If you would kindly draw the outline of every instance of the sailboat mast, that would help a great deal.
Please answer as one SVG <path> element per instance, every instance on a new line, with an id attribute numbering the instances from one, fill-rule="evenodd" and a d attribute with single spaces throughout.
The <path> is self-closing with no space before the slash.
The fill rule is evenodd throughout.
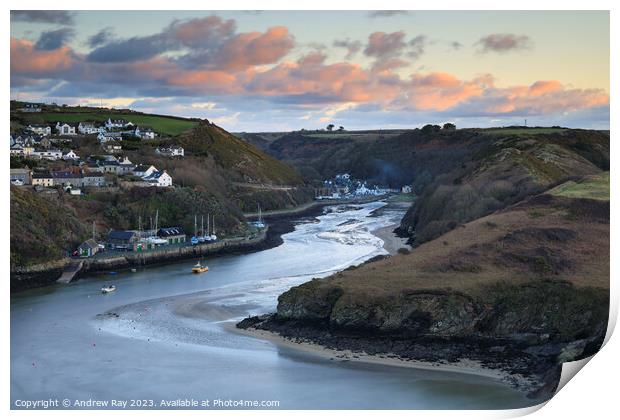
<path id="1" fill-rule="evenodd" d="M 210 227 L 209 229 L 210 223 L 210 214 L 207 214 L 207 236 L 210 236 Z"/>
<path id="2" fill-rule="evenodd" d="M 201 236 L 205 237 L 204 232 L 204 215 L 201 215 Z"/>
<path id="3" fill-rule="evenodd" d="M 194 237 L 197 237 L 197 216 L 195 213 L 194 224 Z"/>

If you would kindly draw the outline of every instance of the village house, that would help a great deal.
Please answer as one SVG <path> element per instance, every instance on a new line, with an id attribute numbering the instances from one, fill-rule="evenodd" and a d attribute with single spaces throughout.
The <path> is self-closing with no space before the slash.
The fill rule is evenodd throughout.
<path id="1" fill-rule="evenodd" d="M 43 159 L 53 161 L 57 160 L 62 159 L 62 152 L 59 150 L 55 149 L 43 150 L 39 149 L 31 153 L 31 156 L 38 159 Z"/>
<path id="2" fill-rule="evenodd" d="M 101 129 L 91 122 L 80 122 L 77 128 L 79 133 L 84 135 L 97 134 L 99 133 Z"/>
<path id="3" fill-rule="evenodd" d="M 55 127 L 57 131 L 60 135 L 77 135 L 76 131 L 77 125 L 73 123 L 69 123 L 57 122 L 56 126 Z"/>
<path id="4" fill-rule="evenodd" d="M 160 228 L 157 233 L 157 237 L 167 240 L 169 245 L 176 244 L 181 244 L 186 242 L 186 235 L 182 227 L 169 227 L 167 228 Z"/>
<path id="5" fill-rule="evenodd" d="M 172 186 L 172 179 L 170 175 L 165 171 L 157 171 L 153 172 L 149 175 L 141 178 L 146 182 L 152 186 L 159 187 L 168 187 Z"/>
<path id="6" fill-rule="evenodd" d="M 80 158 L 73 150 L 69 150 L 67 153 L 63 154 L 62 159 L 66 161 L 71 160 L 75 160 L 73 161 L 80 160 Z"/>
<path id="7" fill-rule="evenodd" d="M 30 185 L 32 182 L 32 171 L 27 168 L 10 168 L 10 182 L 15 185 Z"/>
<path id="8" fill-rule="evenodd" d="M 22 112 L 41 112 L 42 106 L 42 104 L 36 103 L 25 103 L 23 107 L 19 109 Z"/>
<path id="9" fill-rule="evenodd" d="M 99 169 L 105 173 L 118 174 L 119 174 L 121 170 L 119 162 L 115 160 L 114 161 L 110 161 L 106 160 L 107 161 L 100 161 L 98 164 Z"/>
<path id="10" fill-rule="evenodd" d="M 99 250 L 99 246 L 97 242 L 95 240 L 91 238 L 83 242 L 78 248 L 78 255 L 81 257 L 91 257 L 95 255 Z"/>
<path id="11" fill-rule="evenodd" d="M 133 135 L 142 139 L 153 139 L 156 137 L 156 133 L 150 128 L 146 127 L 136 127 L 134 131 L 133 130 Z"/>
<path id="12" fill-rule="evenodd" d="M 143 165 L 138 165 L 134 168 L 133 173 L 137 176 L 143 178 L 150 175 L 154 172 L 158 172 L 157 168 L 152 165 L 148 165 L 142 164 Z"/>
<path id="13" fill-rule="evenodd" d="M 45 124 L 31 124 L 27 126 L 27 129 L 35 133 L 40 135 L 47 136 L 51 135 L 52 130 L 50 126 Z"/>
<path id="14" fill-rule="evenodd" d="M 118 250 L 135 251 L 140 238 L 136 231 L 113 230 L 109 232 L 107 239 L 107 244 L 109 248 Z"/>
<path id="15" fill-rule="evenodd" d="M 157 148 L 155 152 L 163 156 L 167 156 L 171 157 L 178 156 L 184 156 L 184 148 L 180 146 L 171 146 L 167 148 Z"/>
<path id="16" fill-rule="evenodd" d="M 82 187 L 102 187 L 106 186 L 105 178 L 103 173 L 94 171 L 92 172 L 87 172 L 83 174 L 82 181 Z"/>
<path id="17" fill-rule="evenodd" d="M 402 185 L 401 192 L 404 194 L 408 194 L 412 193 L 412 186 L 410 185 L 404 185 L 403 187 Z"/>
<path id="18" fill-rule="evenodd" d="M 125 156 L 123 160 L 119 162 L 119 168 L 118 173 L 120 174 L 124 174 L 133 173 L 135 166 L 136 166 L 126 157 Z"/>
<path id="19" fill-rule="evenodd" d="M 109 153 L 119 152 L 122 150 L 122 146 L 117 144 L 105 144 L 107 145 L 103 146 L 104 150 Z"/>
<path id="20" fill-rule="evenodd" d="M 52 176 L 49 172 L 37 172 L 32 175 L 32 185 L 34 186 L 53 187 L 54 185 L 54 180 Z"/>
<path id="21" fill-rule="evenodd" d="M 15 144 L 10 147 L 10 156 L 23 157 L 25 156 L 24 149 L 24 147 L 20 144 Z"/>
<path id="22" fill-rule="evenodd" d="M 120 129 L 124 128 L 128 126 L 132 126 L 134 125 L 130 122 L 124 119 L 110 119 L 110 118 L 105 122 L 105 127 L 109 130 L 117 129 L 121 128 Z"/>
<path id="23" fill-rule="evenodd" d="M 54 186 L 58 186 L 67 187 L 69 186 L 78 187 L 82 186 L 82 174 L 69 171 L 52 171 L 51 175 L 54 181 Z"/>
<path id="24" fill-rule="evenodd" d="M 101 144 L 110 141 L 123 141 L 122 134 L 119 133 L 103 132 L 99 132 L 97 138 Z"/>

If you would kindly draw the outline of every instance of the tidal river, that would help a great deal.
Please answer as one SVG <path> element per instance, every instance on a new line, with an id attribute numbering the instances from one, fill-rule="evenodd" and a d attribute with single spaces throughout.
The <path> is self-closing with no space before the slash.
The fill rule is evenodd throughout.
<path id="1" fill-rule="evenodd" d="M 383 241 L 370 232 L 398 221 L 403 212 L 381 212 L 374 218 L 371 213 L 386 203 L 376 202 L 356 207 L 333 208 L 318 217 L 298 220 L 294 231 L 283 236 L 283 244 L 275 248 L 249 254 L 223 256 L 204 259 L 210 272 L 198 275 L 190 273 L 194 260 L 111 275 L 88 276 L 69 286 L 56 286 L 25 292 L 11 296 L 11 404 L 13 408 L 23 407 L 25 401 L 56 399 L 74 408 L 76 401 L 95 400 L 110 407 L 112 400 L 128 402 L 138 408 L 208 402 L 210 409 L 231 406 L 231 401 L 256 401 L 258 405 L 288 409 L 446 409 L 516 408 L 532 405 L 523 395 L 496 380 L 479 376 L 334 360 L 237 333 L 232 326 L 247 315 L 274 312 L 279 294 L 314 277 L 321 277 L 384 253 Z M 102 296 L 99 289 L 106 284 L 116 284 L 117 292 Z"/>

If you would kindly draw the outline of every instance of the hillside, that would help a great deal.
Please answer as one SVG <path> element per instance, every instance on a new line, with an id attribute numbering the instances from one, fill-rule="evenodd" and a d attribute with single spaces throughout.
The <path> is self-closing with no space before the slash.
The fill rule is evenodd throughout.
<path id="1" fill-rule="evenodd" d="M 492 135 L 486 137 L 484 142 L 478 144 L 478 148 L 469 161 L 465 161 L 448 172 L 436 177 L 423 191 L 414 205 L 403 219 L 400 231 L 412 236 L 416 243 L 422 243 L 452 229 L 460 224 L 474 219 L 517 202 L 530 195 L 544 191 L 571 178 L 597 174 L 609 169 L 609 135 L 601 132 L 581 130 L 566 130 L 556 133 Z"/>
<path id="2" fill-rule="evenodd" d="M 52 124 L 57 120 L 67 121 L 104 120 L 110 115 L 137 123 L 148 122 L 154 129 L 171 135 L 162 135 L 153 140 L 126 139 L 119 143 L 123 149 L 118 155 L 129 158 L 135 164 L 152 164 L 161 170 L 165 169 L 173 178 L 175 188 L 149 188 L 131 187 L 129 175 L 107 175 L 108 180 L 116 186 L 103 190 L 89 188 L 80 196 L 71 196 L 60 191 L 36 192 L 29 186 L 11 188 L 11 267 L 26 267 L 51 261 L 63 257 L 79 243 L 91 236 L 93 221 L 101 238 L 111 229 L 137 229 L 140 217 L 144 227 L 158 210 L 160 226 L 183 226 L 187 232 L 193 232 L 194 214 L 216 216 L 219 236 L 242 235 L 248 230 L 243 212 L 255 210 L 259 204 L 265 210 L 283 209 L 307 202 L 313 198 L 312 189 L 305 187 L 295 170 L 206 120 L 202 121 L 143 114 L 125 110 L 120 111 L 91 108 L 68 107 L 50 110 L 47 105 L 41 113 L 25 113 L 14 110 L 11 115 L 13 128 L 35 121 Z M 81 157 L 107 154 L 94 136 L 73 136 L 70 148 Z M 60 161 L 37 161 L 30 159 L 11 158 L 11 166 L 45 170 L 63 170 L 71 167 L 71 163 Z M 178 145 L 185 147 L 185 157 L 173 158 L 156 154 L 156 147 Z"/>
<path id="3" fill-rule="evenodd" d="M 522 384 L 525 377 L 531 397 L 549 396 L 559 380 L 559 363 L 592 355 L 600 346 L 606 330 L 609 300 L 609 138 L 608 132 L 556 129 L 548 130 L 498 129 L 426 134 L 412 131 L 385 141 L 395 147 L 382 149 L 385 157 L 398 168 L 408 168 L 415 183 L 421 173 L 429 172 L 425 182 L 418 185 L 416 200 L 401 223 L 400 231 L 412 236 L 413 251 L 372 262 L 293 288 L 279 297 L 277 314 L 244 320 L 239 327 L 271 330 L 294 340 L 307 340 L 332 348 L 434 362 L 474 359 L 489 367 L 502 369 L 511 383 Z M 325 142 L 322 147 L 334 147 Z"/>
<path id="4" fill-rule="evenodd" d="M 598 351 L 606 331 L 609 299 L 609 198 L 597 193 L 597 199 L 592 199 L 587 191 L 592 184 L 597 191 L 605 190 L 609 178 L 606 174 L 585 178 L 529 198 L 485 217 L 474 220 L 418 247 L 413 252 L 365 264 L 321 280 L 315 280 L 293 288 L 279 297 L 277 315 L 265 318 L 247 319 L 241 326 L 271 330 L 296 340 L 309 340 L 332 348 L 362 351 L 369 354 L 390 353 L 403 358 L 435 362 L 465 358 L 478 360 L 488 367 L 502 369 L 508 374 L 528 377 L 531 397 L 549 396 L 559 381 L 559 363 L 585 357 Z"/>

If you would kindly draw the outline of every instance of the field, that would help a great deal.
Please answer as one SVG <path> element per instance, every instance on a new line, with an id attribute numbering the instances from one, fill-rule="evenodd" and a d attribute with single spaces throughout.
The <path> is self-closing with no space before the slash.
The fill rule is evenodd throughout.
<path id="1" fill-rule="evenodd" d="M 185 119 L 136 113 L 86 112 L 45 112 L 38 114 L 16 114 L 27 123 L 54 123 L 59 121 L 75 123 L 83 121 L 104 121 L 110 118 L 122 118 L 140 126 L 147 126 L 159 133 L 175 136 L 195 127 L 198 123 L 195 121 Z"/>
<path id="2" fill-rule="evenodd" d="M 610 172 L 606 172 L 600 175 L 591 176 L 579 181 L 570 181 L 558 186 L 549 192 L 555 195 L 571 198 L 583 198 L 600 200 L 604 200 L 608 201 L 610 198 Z"/>
<path id="3" fill-rule="evenodd" d="M 482 130 L 484 133 L 489 134 L 512 135 L 525 135 L 548 134 L 552 134 L 559 133 L 563 132 L 567 130 L 566 128 L 546 127 L 535 127 L 531 128 L 525 127 L 509 127 L 505 128 L 498 128 L 486 129 Z"/>

